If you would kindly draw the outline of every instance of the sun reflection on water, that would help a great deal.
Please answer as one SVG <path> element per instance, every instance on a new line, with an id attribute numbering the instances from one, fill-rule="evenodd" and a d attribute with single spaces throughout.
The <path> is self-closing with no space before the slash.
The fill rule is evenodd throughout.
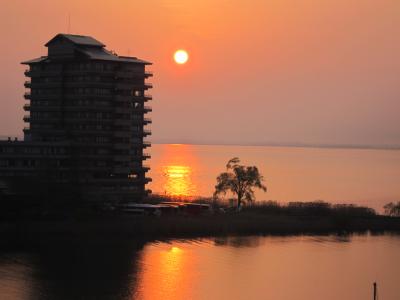
<path id="1" fill-rule="evenodd" d="M 188 294 L 194 283 L 192 276 L 194 274 L 193 261 L 189 254 L 185 250 L 178 246 L 172 246 L 164 244 L 160 246 L 154 245 L 147 247 L 143 257 L 144 264 L 139 278 L 137 294 L 132 298 L 145 300 L 162 299 L 186 299 L 184 295 Z"/>
<path id="2" fill-rule="evenodd" d="M 171 165 L 163 167 L 163 171 L 165 179 L 164 189 L 166 194 L 170 196 L 187 197 L 193 196 L 195 193 L 195 186 L 192 180 L 192 169 L 190 166 L 180 165 Z"/>
<path id="3" fill-rule="evenodd" d="M 172 165 L 170 166 L 166 166 L 164 170 L 165 171 L 165 175 L 170 178 L 185 178 L 189 176 L 191 172 L 191 168 L 188 166 L 176 166 Z"/>
<path id="4" fill-rule="evenodd" d="M 171 144 L 169 145 L 163 145 L 163 150 L 158 156 L 153 158 L 152 174 L 151 175 L 153 179 L 152 188 L 155 193 L 163 194 L 168 196 L 180 198 L 186 200 L 190 200 L 197 195 L 198 190 L 197 188 L 198 178 L 196 177 L 199 171 L 199 165 L 196 157 L 193 152 L 193 148 L 189 145 L 177 144 Z"/>

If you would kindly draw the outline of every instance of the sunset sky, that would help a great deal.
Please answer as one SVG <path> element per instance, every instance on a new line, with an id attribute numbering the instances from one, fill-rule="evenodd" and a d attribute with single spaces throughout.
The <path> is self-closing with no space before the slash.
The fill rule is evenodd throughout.
<path id="1" fill-rule="evenodd" d="M 46 54 L 45 43 L 58 33 L 69 33 L 93 36 L 121 55 L 136 56 L 153 62 L 151 69 L 154 73 L 153 83 L 152 142 L 189 143 L 234 143 L 238 144 L 293 143 L 400 145 L 400 0 L 171 0 L 92 0 L 14 0 L 3 3 L 0 14 L 1 51 L 0 62 L 0 135 L 22 136 L 24 66 L 19 62 Z M 184 49 L 190 54 L 187 64 L 177 65 L 173 59 L 174 51 Z"/>

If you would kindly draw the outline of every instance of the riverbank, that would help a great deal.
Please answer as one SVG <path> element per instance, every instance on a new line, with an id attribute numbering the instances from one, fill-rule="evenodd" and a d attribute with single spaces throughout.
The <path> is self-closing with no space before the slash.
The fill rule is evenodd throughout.
<path id="1" fill-rule="evenodd" d="M 259 214 L 251 212 L 244 212 L 231 214 L 204 216 L 167 216 L 161 217 L 121 215 L 111 215 L 93 216 L 80 219 L 61 220 L 57 221 L 51 220 L 37 220 L 0 223 L 0 234 L 2 238 L 0 242 L 1 246 L 22 245 L 60 239 L 73 241 L 79 239 L 98 241 L 105 240 L 156 239 L 183 238 L 192 238 L 214 236 L 249 235 L 290 235 L 313 234 L 356 233 L 371 231 L 376 233 L 389 231 L 400 232 L 400 218 L 382 216 L 356 217 L 351 218 L 330 216 L 326 217 L 296 216 L 282 216 Z"/>

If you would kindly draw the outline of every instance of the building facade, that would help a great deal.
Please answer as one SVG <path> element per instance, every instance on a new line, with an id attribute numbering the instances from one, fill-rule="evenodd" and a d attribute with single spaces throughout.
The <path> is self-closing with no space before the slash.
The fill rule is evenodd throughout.
<path id="1" fill-rule="evenodd" d="M 7 181 L 30 177 L 40 179 L 51 176 L 51 180 L 59 183 L 70 184 L 78 187 L 85 198 L 103 201 L 111 200 L 132 201 L 142 198 L 147 192 L 144 186 L 152 179 L 145 177 L 149 167 L 142 163 L 150 157 L 144 150 L 151 145 L 145 138 L 152 133 L 145 127 L 152 122 L 146 115 L 152 109 L 145 104 L 153 98 L 146 92 L 153 86 L 145 81 L 153 74 L 144 70 L 150 63 L 134 57 L 119 56 L 105 49 L 105 45 L 89 36 L 58 34 L 45 45 L 48 49 L 48 55 L 22 63 L 28 67 L 25 73 L 27 77 L 24 109 L 26 113 L 24 120 L 26 124 L 23 141 L 6 140 L 0 142 L 0 180 Z"/>

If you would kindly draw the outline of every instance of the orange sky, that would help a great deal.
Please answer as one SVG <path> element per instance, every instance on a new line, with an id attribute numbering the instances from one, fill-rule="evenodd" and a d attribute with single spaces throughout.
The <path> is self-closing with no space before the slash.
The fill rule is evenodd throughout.
<path id="1" fill-rule="evenodd" d="M 68 32 L 68 13 L 71 20 L 70 33 L 92 35 L 120 54 L 137 56 L 153 62 L 154 77 L 152 127 L 154 142 L 245 143 L 289 142 L 359 144 L 400 144 L 400 2 L 396 0 L 218 0 L 147 0 L 142 2 L 129 0 L 56 0 L 16 0 L 5 3 L 0 11 L 1 54 L 0 59 L 0 135 L 20 135 L 23 127 L 23 67 L 20 62 L 46 53 L 43 45 L 58 32 Z M 190 60 L 186 65 L 178 66 L 172 60 L 173 51 L 182 47 L 189 52 Z"/>

